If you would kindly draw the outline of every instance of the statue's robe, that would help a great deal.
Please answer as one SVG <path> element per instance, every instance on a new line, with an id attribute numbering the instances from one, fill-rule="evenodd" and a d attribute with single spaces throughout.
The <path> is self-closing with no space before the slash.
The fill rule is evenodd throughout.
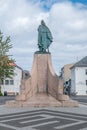
<path id="1" fill-rule="evenodd" d="M 53 39 L 52 35 L 49 29 L 46 25 L 44 26 L 45 25 L 40 25 L 38 29 L 38 43 L 39 49 L 45 50 L 48 49 L 48 48 L 50 45 Z"/>

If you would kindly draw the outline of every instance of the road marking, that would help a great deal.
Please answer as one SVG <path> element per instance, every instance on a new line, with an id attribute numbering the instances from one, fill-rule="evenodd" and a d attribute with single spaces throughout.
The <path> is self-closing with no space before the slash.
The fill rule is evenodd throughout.
<path id="1" fill-rule="evenodd" d="M 60 126 L 54 127 L 55 129 L 59 129 L 68 127 L 77 125 L 82 124 L 87 122 L 87 121 L 79 121 L 81 122 L 77 122 L 64 125 Z"/>

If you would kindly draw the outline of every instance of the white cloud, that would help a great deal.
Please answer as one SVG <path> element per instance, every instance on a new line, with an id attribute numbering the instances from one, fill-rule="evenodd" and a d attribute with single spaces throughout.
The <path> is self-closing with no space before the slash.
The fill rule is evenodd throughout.
<path id="1" fill-rule="evenodd" d="M 37 29 L 40 23 L 40 19 L 44 19 L 47 25 L 50 29 L 53 35 L 54 41 L 50 47 L 50 50 L 52 54 L 53 63 L 55 68 L 55 70 L 59 71 L 59 70 L 63 65 L 68 63 L 75 62 L 77 57 L 81 58 L 87 55 L 87 28 L 87 8 L 83 8 L 86 6 L 78 3 L 74 4 L 70 3 L 72 2 L 59 2 L 54 4 L 48 12 L 43 10 L 40 5 L 45 3 L 35 2 L 34 4 L 33 2 L 26 0 L 16 0 L 18 1 L 10 0 L 0 0 L 0 28 L 2 32 L 6 35 L 10 35 L 11 37 L 11 43 L 13 43 L 13 47 L 11 51 L 10 52 L 15 58 L 16 61 L 18 65 L 24 69 L 30 69 L 30 68 L 32 64 L 33 57 L 33 53 L 37 50 Z M 49 7 L 49 3 L 48 1 L 48 5 Z"/>

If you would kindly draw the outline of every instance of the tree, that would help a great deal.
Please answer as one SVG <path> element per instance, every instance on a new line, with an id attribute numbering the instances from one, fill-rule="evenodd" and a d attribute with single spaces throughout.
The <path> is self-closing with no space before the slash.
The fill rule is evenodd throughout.
<path id="1" fill-rule="evenodd" d="M 14 70 L 14 66 L 12 66 L 12 63 L 14 63 L 14 60 L 11 58 L 9 57 L 11 56 L 6 54 L 10 51 L 8 50 L 12 48 L 12 44 L 10 44 L 10 36 L 9 36 L 4 39 L 3 33 L 0 31 L 0 85 L 2 82 L 2 80 L 6 78 L 10 78 L 14 75 L 14 71 L 12 70 Z"/>

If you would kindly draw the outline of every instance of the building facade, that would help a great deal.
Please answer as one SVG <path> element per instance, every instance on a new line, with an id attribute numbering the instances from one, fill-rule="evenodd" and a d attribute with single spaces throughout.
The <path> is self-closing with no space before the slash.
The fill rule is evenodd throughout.
<path id="1" fill-rule="evenodd" d="M 71 67 L 71 93 L 75 93 L 77 95 L 87 95 L 87 56 L 85 57 Z"/>
<path id="2" fill-rule="evenodd" d="M 3 80 L 1 87 L 1 91 L 4 96 L 5 94 L 8 95 L 16 95 L 20 93 L 21 79 L 22 81 L 23 75 L 23 70 L 18 66 L 14 64 L 15 69 L 14 70 L 14 76 L 11 77 L 13 78 L 7 78 Z"/>
<path id="3" fill-rule="evenodd" d="M 70 79 L 71 79 L 71 72 L 70 68 L 75 64 L 66 64 L 66 66 L 65 64 L 63 68 L 61 68 L 61 76 L 63 80 L 64 83 Z"/>
<path id="4" fill-rule="evenodd" d="M 71 82 L 71 72 L 70 68 L 74 65 L 72 64 L 66 64 L 66 66 L 65 64 L 63 68 L 61 68 L 61 77 L 63 81 L 64 87 L 64 93 L 66 94 L 70 94 Z"/>

